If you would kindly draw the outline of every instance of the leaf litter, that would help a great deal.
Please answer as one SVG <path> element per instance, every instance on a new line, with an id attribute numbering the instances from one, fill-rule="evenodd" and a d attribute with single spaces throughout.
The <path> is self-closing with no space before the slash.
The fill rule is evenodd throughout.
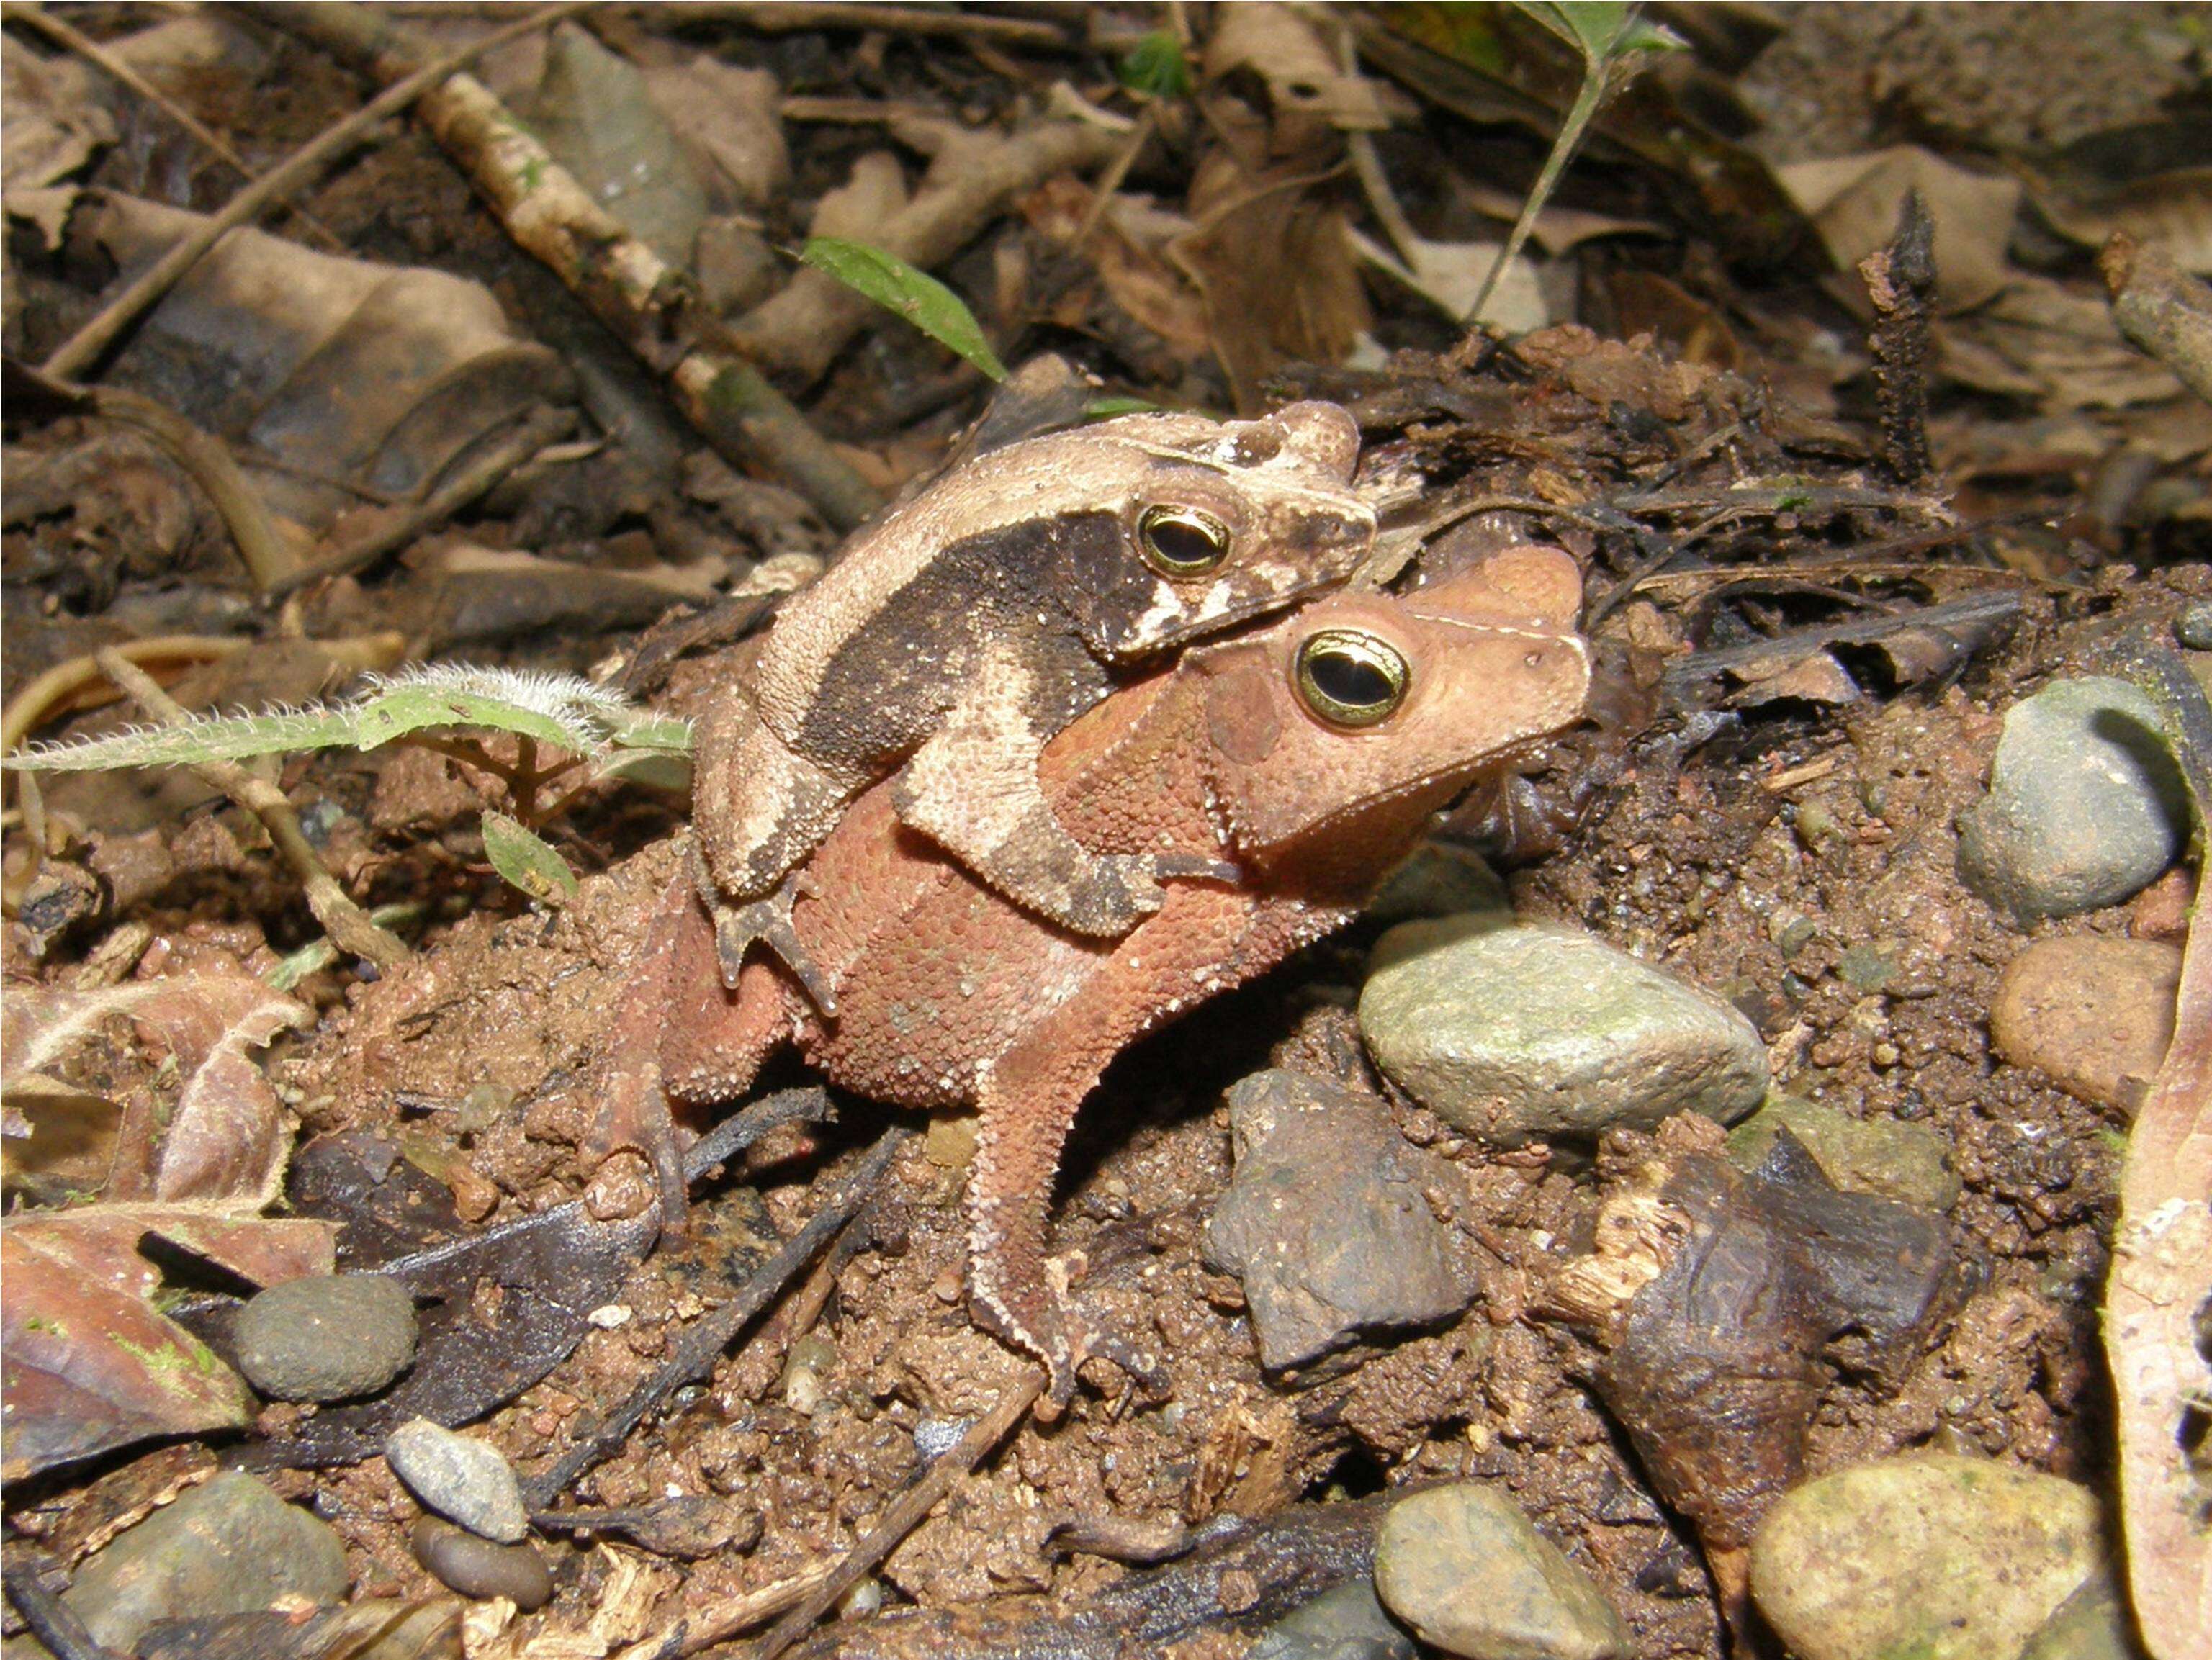
<path id="1" fill-rule="evenodd" d="M 1838 52 L 1850 9 L 1784 20 L 1668 9 L 1689 49 L 1610 81 L 1555 198 L 1534 186 L 1630 9 L 1102 9 L 1077 27 L 991 13 L 847 13 L 855 27 L 597 15 L 489 57 L 392 140 L 331 176 L 279 231 L 234 236 L 232 281 L 282 287 L 289 237 L 328 228 L 356 257 L 309 289 L 367 296 L 313 312 L 328 353 L 268 354 L 282 332 L 252 305 L 223 334 L 275 395 L 224 402 L 181 290 L 96 373 L 176 401 L 235 451 L 301 563 L 282 628 L 321 640 L 389 632 L 411 653 L 465 639 L 522 674 L 586 676 L 530 688 L 447 668 L 296 706 L 106 737 L 108 756 L 185 758 L 198 745 L 264 770 L 293 798 L 308 845 L 416 947 L 372 984 L 320 936 L 250 820 L 201 791 L 165 872 L 129 888 L 99 796 L 24 797 L 8 838 L 11 1287 L 56 1283 L 46 1263 L 79 1261 L 127 1342 L 10 1374 L 10 1518 L 50 1540 L 138 1435 L 209 1434 L 264 1463 L 331 1465 L 288 1489 L 342 1516 L 365 1612 L 434 1607 L 372 1457 L 384 1402 L 304 1417 L 253 1407 L 222 1361 L 226 1273 L 252 1281 L 409 1262 L 428 1311 L 416 1410 L 477 1421 L 528 1470 L 550 1469 L 796 1233 L 877 1122 L 786 1128 L 746 1154 L 714 1200 L 728 1244 L 663 1250 L 574 1209 L 593 1037 L 639 906 L 621 884 L 681 798 L 682 721 L 728 670 L 713 653 L 753 629 L 843 524 L 931 469 L 976 409 L 993 364 L 1076 359 L 1069 398 L 1245 409 L 1307 394 L 1345 402 L 1366 438 L 1364 482 L 1404 520 L 1389 534 L 1421 573 L 1534 529 L 1560 540 L 1589 570 L 1616 724 L 1451 821 L 1510 863 L 1522 906 L 1577 918 L 1724 994 L 1755 1020 L 1783 1075 L 1870 1120 L 1934 1123 L 1949 1142 L 1961 1195 L 1946 1235 L 1995 1278 L 1876 1379 L 1821 1332 L 1778 1342 L 1784 1371 L 1820 1396 L 1810 1426 L 1763 1445 L 1813 1470 L 1927 1443 L 1978 1450 L 2103 1485 L 2090 1378 L 2100 1272 L 2118 1225 L 2114 1126 L 2029 1070 L 1990 1058 L 1981 1026 L 2006 929 L 1960 899 L 1950 823 L 1985 763 L 1996 710 L 2052 670 L 2106 665 L 2204 598 L 2204 459 L 2212 424 L 2185 392 L 2201 161 L 2170 143 L 2081 139 L 2095 33 L 2040 128 L 2021 137 L 2009 94 L 2033 70 L 1962 75 L 2002 44 L 1930 10 Z M 1256 1373 L 1221 1283 L 1189 1257 L 1224 1171 L 1212 1120 L 1219 1087 L 1267 1057 L 1204 1023 L 1133 1058 L 1088 1122 L 1062 1214 L 1100 1295 L 1181 1336 L 1233 1408 L 1015 1431 L 878 1568 L 884 1641 L 916 1640 L 937 1609 L 1051 1584 L 1088 1611 L 1036 1616 L 1051 1640 L 1105 1642 L 1137 1627 L 1114 1540 L 1183 1530 L 1225 1507 L 1272 1514 L 1289 1544 L 1207 1576 L 1160 1640 L 1251 1622 L 1366 1566 L 1322 1540 L 1352 1506 L 1292 1502 L 1406 1476 L 1505 1481 L 1564 1542 L 1580 1540 L 1642 1652 L 1718 1653 L 1727 1548 L 1699 1544 L 1645 1497 L 1607 1416 L 1601 1348 L 1529 1314 L 1552 1241 L 1577 1238 L 1601 1200 L 1572 1158 L 1541 1166 L 1446 1151 L 1486 1289 L 1477 1316 L 1297 1386 Z M 934 1130 L 773 1318 L 703 1384 L 611 1451 L 582 1495 L 626 1516 L 672 1489 L 739 1509 L 774 1492 L 769 1524 L 681 1567 L 583 1543 L 556 1557 L 561 1595 L 507 1625 L 478 1609 L 474 1653 L 656 1645 L 690 1615 L 726 1635 L 799 1605 L 826 1555 L 1012 1386 L 1009 1358 L 966 1324 L 948 1198 L 958 1169 Z M 7 634 L 11 699 L 33 668 L 260 627 L 198 473 L 77 427 L 10 427 Z M 10 357 L 37 360 L 66 338 L 103 278 L 82 245 L 150 248 L 182 201 L 141 156 L 176 154 L 180 131 L 118 92 L 39 149 L 42 198 L 11 178 Z M 343 112 L 361 100 L 341 64 L 385 76 L 482 27 L 367 13 L 381 42 L 246 40 L 233 20 L 198 19 L 190 74 L 99 21 L 200 116 L 239 135 L 299 116 L 255 104 L 243 64 L 305 66 L 303 108 Z M 1892 246 L 1906 184 L 1935 219 L 1924 477 L 1899 467 L 1856 266 Z M 1510 222 L 1540 255 L 1506 332 L 1456 328 Z M 1315 1057 L 1358 1051 L 1297 1000 L 1255 994 L 1243 1019 Z M 451 305 L 427 379 L 379 384 L 359 368 Z M 810 234 L 856 245 L 888 309 L 818 273 L 792 279 Z M 623 156 L 690 174 L 674 219 L 606 191 Z M 18 118 L 68 115 L 9 34 L 10 167 Z M 617 633 L 671 613 L 628 661 L 658 712 L 643 725 L 598 689 L 626 676 Z M 1043 1516 L 1079 1514 L 1103 1555 L 1047 1555 Z M 499 124 L 560 96 L 550 149 Z M 19 1060 L 19 1011 L 76 1035 Z M 295 1216 L 263 1215 L 297 1136 Z M 288 964 L 300 1009 L 283 1019 L 258 976 Z M 2151 258 L 2088 259 L 2115 229 L 2151 244 Z M 2186 1552 L 2134 1561 L 2138 1595 Z M 1696 1464 L 1694 1448 L 1650 1450 L 1654 1470 Z"/>

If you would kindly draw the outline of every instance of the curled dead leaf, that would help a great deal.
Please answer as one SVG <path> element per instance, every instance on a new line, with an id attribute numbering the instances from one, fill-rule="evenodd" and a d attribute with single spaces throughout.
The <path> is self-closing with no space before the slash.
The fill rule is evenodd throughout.
<path id="1" fill-rule="evenodd" d="M 112 1019 L 129 1019 L 145 1044 L 162 1049 L 165 1059 L 148 1056 L 149 1071 L 159 1072 L 169 1059 L 180 1082 L 158 1134 L 151 1103 L 152 1078 L 117 1097 L 121 1117 L 106 1190 L 112 1198 L 199 1203 L 212 1210 L 252 1214 L 276 1197 L 289 1145 L 289 1118 L 272 1087 L 247 1052 L 310 1018 L 304 1006 L 243 974 L 204 974 L 129 984 L 90 991 L 23 991 L 10 997 L 10 1018 L 0 1043 L 0 1091 L 37 1132 L 42 1113 L 65 1101 L 70 1115 L 83 1117 L 82 1096 L 70 1094 L 67 1063 Z M 44 1081 L 18 1088 L 16 1080 L 36 1074 Z"/>

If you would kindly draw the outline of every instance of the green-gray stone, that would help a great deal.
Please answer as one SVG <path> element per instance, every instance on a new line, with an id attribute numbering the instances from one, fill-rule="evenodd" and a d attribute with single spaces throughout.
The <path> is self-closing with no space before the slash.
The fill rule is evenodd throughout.
<path id="1" fill-rule="evenodd" d="M 1512 1145 L 1562 1136 L 1592 1136 L 1617 1124 L 1648 1127 L 1686 1109 L 1729 1123 L 1757 1106 L 1767 1084 L 1767 1057 L 1756 1029 L 1735 1008 L 1578 930 L 1555 924 L 1512 925 L 1510 917 L 1476 915 L 1401 924 L 1378 942 L 1358 1008 L 1363 1036 L 1379 1067 L 1432 1112 L 1455 1127 L 1495 1144 Z"/>
<path id="2" fill-rule="evenodd" d="M 2166 744 L 2158 707 L 2143 690 L 2116 677 L 2094 676 L 2058 682 L 2014 706 L 2005 718 L 1985 797 L 1960 816 L 1958 866 L 1969 888 L 2022 924 L 2100 909 L 2128 898 L 2160 875 L 2180 854 L 2189 821 L 2185 788 Z"/>
<path id="3" fill-rule="evenodd" d="M 1431 1647 L 1472 1660 L 1625 1660 L 1631 1651 L 1620 1617 L 1589 1577 L 1538 1531 L 1508 1496 L 1485 1484 L 1459 1483 L 1412 1493 L 1394 1504 L 1376 1534 L 1373 1579 L 1382 1604 Z"/>
<path id="4" fill-rule="evenodd" d="M 157 1623 L 260 1611 L 283 1596 L 295 1596 L 321 1605 L 341 1601 L 349 1584 L 343 1548 L 334 1530 L 307 1512 L 286 1503 L 250 1475 L 230 1473 L 215 1476 L 120 1535 L 87 1562 L 63 1598 L 99 1643 L 128 1653 L 148 1629 Z"/>
<path id="5" fill-rule="evenodd" d="M 1834 1108 L 1771 1091 L 1757 1112 L 1734 1127 L 1727 1139 L 1729 1157 L 1747 1172 L 1761 1165 L 1784 1126 L 1802 1142 L 1832 1184 L 1841 1190 L 1880 1196 L 1934 1212 L 1946 1212 L 1960 1197 L 1960 1179 L 1948 1166 L 1945 1138 L 1930 1125 L 1883 1118 L 1856 1120 Z"/>
<path id="6" fill-rule="evenodd" d="M 1503 882 L 1478 852 L 1448 842 L 1431 840 L 1419 845 L 1389 874 L 1364 910 L 1363 916 L 1379 921 L 1394 923 L 1413 918 L 1430 918 L 1465 913 L 1510 912 L 1510 903 Z"/>
<path id="7" fill-rule="evenodd" d="M 310 1276 L 271 1286 L 248 1300 L 235 1316 L 232 1336 L 239 1368 L 263 1395 L 289 1401 L 335 1402 L 382 1390 L 413 1361 L 418 1327 L 411 1295 L 398 1281 L 384 1275 L 362 1274 Z"/>
<path id="8" fill-rule="evenodd" d="M 1247 1660 L 1416 1660 L 1413 1639 L 1390 1621 L 1377 1600 L 1370 1580 L 1360 1578 L 1307 1602 L 1269 1627 L 1252 1646 Z"/>
<path id="9" fill-rule="evenodd" d="M 1943 1454 L 1917 1454 L 1889 1458 L 1836 1472 L 1792 1489 L 1764 1518 L 1752 1546 L 1749 1584 L 1759 1611 L 1801 1660 L 2018 1660 L 2028 1639 L 2102 1562 L 2096 1499 L 2087 1490 L 2067 1481 L 1984 1460 Z"/>
<path id="10" fill-rule="evenodd" d="M 2145 1660 L 2128 1615 L 2110 1574 L 2100 1571 L 2082 1584 L 2039 1627 L 2024 1648 L 2019 1660 Z"/>

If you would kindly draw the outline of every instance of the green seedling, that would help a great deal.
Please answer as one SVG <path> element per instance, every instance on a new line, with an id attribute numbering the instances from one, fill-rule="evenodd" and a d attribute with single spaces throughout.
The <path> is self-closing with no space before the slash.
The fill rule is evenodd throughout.
<path id="1" fill-rule="evenodd" d="M 198 764 L 336 748 L 368 751 L 393 742 L 410 742 L 440 750 L 505 780 L 518 815 L 486 814 L 486 853 L 501 875 L 539 902 L 557 903 L 574 890 L 576 879 L 559 854 L 529 827 L 546 821 L 585 785 L 619 774 L 670 783 L 688 758 L 691 736 L 687 724 L 639 708 L 615 694 L 573 676 L 441 663 L 374 679 L 354 699 L 255 712 L 199 716 L 173 726 L 135 728 L 72 743 L 36 745 L 4 760 L 10 769 L 52 772 Z M 486 732 L 507 733 L 519 740 L 515 760 L 495 754 L 481 741 Z M 570 759 L 540 766 L 540 746 L 566 752 Z M 542 794 L 545 785 L 580 775 L 557 797 Z"/>
<path id="2" fill-rule="evenodd" d="M 539 903 L 558 906 L 574 895 L 578 879 L 558 851 L 549 843 L 518 821 L 504 814 L 487 810 L 483 820 L 483 836 L 487 857 L 498 874 L 513 886 Z"/>
<path id="3" fill-rule="evenodd" d="M 1498 281 L 1520 251 L 1598 111 L 1659 53 L 1680 49 L 1686 44 L 1668 29 L 1639 19 L 1638 6 L 1625 0 L 1511 0 L 1516 8 L 1573 46 L 1583 59 L 1583 79 L 1544 165 L 1505 243 L 1494 259 L 1466 320 L 1470 328 L 1479 322 Z"/>
<path id="4" fill-rule="evenodd" d="M 1161 30 L 1146 34 L 1126 54 L 1118 68 L 1118 80 L 1127 90 L 1146 98 L 1171 100 L 1188 97 L 1194 85 L 1188 62 L 1181 41 L 1171 31 Z"/>
<path id="5" fill-rule="evenodd" d="M 414 734 L 465 728 L 487 728 L 550 744 L 599 762 L 601 777 L 650 756 L 680 756 L 690 753 L 688 725 L 640 709 L 619 696 L 574 676 L 434 663 L 370 679 L 369 689 L 350 700 L 250 713 L 201 716 L 175 726 L 138 727 L 69 744 L 36 744 L 0 763 L 27 771 L 86 771 L 137 766 L 176 766 L 332 748 L 368 750 Z"/>
<path id="6" fill-rule="evenodd" d="M 823 272 L 902 318 L 974 366 L 994 382 L 1004 383 L 1010 373 L 990 346 L 971 311 L 957 294 L 933 276 L 891 254 L 863 243 L 835 238 L 811 238 L 799 255 L 802 263 Z"/>

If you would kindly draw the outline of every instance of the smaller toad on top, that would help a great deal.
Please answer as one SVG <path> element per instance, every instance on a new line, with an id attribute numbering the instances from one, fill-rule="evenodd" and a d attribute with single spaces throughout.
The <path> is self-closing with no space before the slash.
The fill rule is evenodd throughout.
<path id="1" fill-rule="evenodd" d="M 693 794 L 698 887 L 715 919 L 722 980 L 734 987 L 747 948 L 761 940 L 782 958 L 826 1013 L 836 994 L 790 929 L 795 871 L 864 790 L 896 771 L 896 810 L 995 888 L 1036 914 L 1087 936 L 1117 937 L 1161 906 L 1163 877 L 1221 875 L 1218 863 L 1089 849 L 1066 833 L 1038 785 L 1036 760 L 1043 744 L 1111 689 L 1114 669 L 1249 620 L 1345 580 L 1373 544 L 1375 515 L 1351 490 L 1359 436 L 1351 416 L 1333 404 L 1302 402 L 1262 419 L 1224 423 L 1190 414 L 1142 414 L 1013 443 L 963 464 L 856 537 L 822 580 L 787 605 L 762 645 L 749 699 L 733 689 L 700 723 Z"/>

